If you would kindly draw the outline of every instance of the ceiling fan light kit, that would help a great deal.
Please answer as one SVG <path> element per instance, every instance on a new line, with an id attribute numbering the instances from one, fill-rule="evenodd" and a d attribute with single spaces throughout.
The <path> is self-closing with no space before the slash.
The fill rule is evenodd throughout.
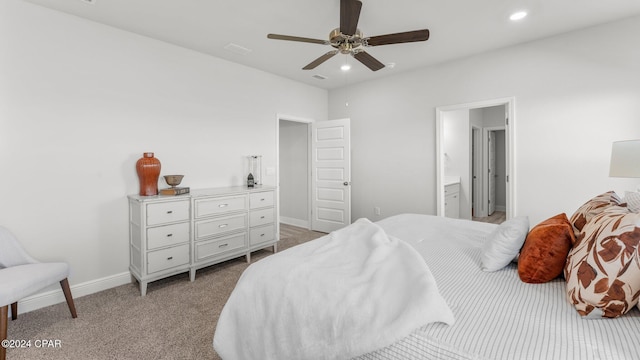
<path id="1" fill-rule="evenodd" d="M 362 6 L 362 2 L 358 0 L 341 0 L 340 7 L 340 27 L 332 30 L 329 35 L 329 40 L 323 40 L 294 36 L 274 34 L 268 34 L 267 37 L 271 39 L 312 43 L 331 46 L 336 49 L 326 53 L 305 66 L 302 70 L 310 70 L 315 68 L 339 53 L 344 54 L 348 54 L 352 56 L 371 70 L 378 71 L 386 66 L 364 50 L 367 47 L 423 41 L 429 40 L 429 30 L 425 29 L 370 37 L 365 37 L 360 29 L 357 28 L 358 23 Z"/>

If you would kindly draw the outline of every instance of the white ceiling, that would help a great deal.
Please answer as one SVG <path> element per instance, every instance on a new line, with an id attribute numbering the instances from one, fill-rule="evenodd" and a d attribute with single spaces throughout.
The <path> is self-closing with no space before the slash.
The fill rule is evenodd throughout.
<path id="1" fill-rule="evenodd" d="M 395 63 L 395 67 L 373 72 L 348 55 L 338 55 L 312 70 L 302 70 L 303 66 L 333 48 L 325 45 L 266 39 L 268 32 L 326 40 L 331 30 L 339 26 L 339 0 L 141 0 L 27 0 L 34 3 L 128 31 L 167 42 L 319 87 L 330 89 L 471 55 L 633 16 L 640 15 L 640 0 L 364 0 L 358 26 L 366 36 L 372 36 L 428 28 L 432 35 L 427 42 L 389 45 L 367 48 L 368 52 L 384 64 Z M 509 13 L 522 9 L 528 10 L 530 16 L 516 23 L 508 20 Z M 244 56 L 224 49 L 229 42 L 252 50 Z M 347 74 L 339 69 L 345 61 L 353 66 Z M 313 78 L 314 73 L 326 76 L 326 81 Z"/>

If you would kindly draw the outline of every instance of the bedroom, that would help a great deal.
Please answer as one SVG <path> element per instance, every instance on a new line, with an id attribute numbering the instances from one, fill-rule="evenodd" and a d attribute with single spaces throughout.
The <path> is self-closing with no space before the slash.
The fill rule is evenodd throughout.
<path id="1" fill-rule="evenodd" d="M 275 166 L 275 114 L 281 113 L 319 120 L 348 117 L 352 120 L 353 166 L 353 219 L 373 216 L 371 208 L 381 206 L 384 216 L 407 212 L 436 214 L 435 107 L 512 96 L 517 98 L 516 214 L 527 214 L 533 224 L 559 212 L 571 212 L 589 197 L 606 190 L 622 191 L 636 187 L 636 180 L 609 178 L 607 173 L 611 142 L 640 137 L 640 53 L 631 34 L 640 33 L 639 14 L 616 22 L 448 62 L 362 84 L 327 90 L 301 83 L 16 0 L 6 0 L 0 6 L 2 47 L 2 104 L 0 154 L 4 189 L 0 217 L 35 258 L 68 261 L 73 269 L 70 281 L 76 298 L 128 282 L 127 223 L 126 195 L 138 191 L 133 165 L 142 152 L 153 150 L 163 163 L 163 173 L 186 173 L 185 184 L 194 188 L 238 184 L 244 172 L 239 159 L 249 153 L 263 153 L 265 166 Z M 23 305 L 24 311 L 64 299 L 57 293 Z M 349 108 L 343 107 L 346 94 L 350 95 Z"/>

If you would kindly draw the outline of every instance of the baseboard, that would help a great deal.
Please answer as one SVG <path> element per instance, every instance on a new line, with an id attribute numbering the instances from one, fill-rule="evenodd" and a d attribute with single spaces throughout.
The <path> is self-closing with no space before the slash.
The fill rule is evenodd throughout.
<path id="1" fill-rule="evenodd" d="M 304 220 L 293 218 L 282 216 L 279 217 L 281 223 L 294 226 L 305 228 L 309 229 L 309 222 L 306 220 Z"/>
<path id="2" fill-rule="evenodd" d="M 76 299 L 86 295 L 92 294 L 131 282 L 131 276 L 128 271 L 123 273 L 110 276 L 74 285 L 70 287 L 73 298 Z M 58 285 L 58 289 L 44 292 L 29 296 L 19 301 L 18 308 L 18 313 L 21 314 L 66 301 L 62 290 Z"/>

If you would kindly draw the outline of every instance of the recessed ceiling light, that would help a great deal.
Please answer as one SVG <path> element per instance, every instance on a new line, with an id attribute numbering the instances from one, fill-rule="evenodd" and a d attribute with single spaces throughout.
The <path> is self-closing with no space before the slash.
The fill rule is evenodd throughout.
<path id="1" fill-rule="evenodd" d="M 347 71 L 351 69 L 351 66 L 348 64 L 344 64 L 339 68 L 343 71 Z"/>
<path id="2" fill-rule="evenodd" d="M 522 19 L 526 17 L 527 16 L 527 12 L 525 11 L 517 11 L 519 12 L 515 12 L 510 15 L 509 19 L 513 21 L 517 21 Z"/>

